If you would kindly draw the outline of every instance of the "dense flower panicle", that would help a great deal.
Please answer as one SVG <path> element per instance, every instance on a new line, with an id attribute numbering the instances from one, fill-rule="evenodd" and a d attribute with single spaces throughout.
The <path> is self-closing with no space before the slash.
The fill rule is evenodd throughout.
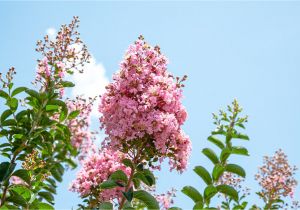
<path id="1" fill-rule="evenodd" d="M 125 158 L 125 154 L 117 151 L 113 151 L 105 148 L 97 153 L 93 153 L 86 157 L 82 163 L 82 168 L 78 173 L 76 178 L 71 185 L 70 190 L 78 193 L 82 196 L 92 195 L 97 196 L 100 202 L 105 201 L 110 201 L 114 199 L 118 199 L 122 197 L 121 191 L 123 189 L 119 187 L 111 189 L 100 191 L 99 186 L 102 182 L 106 181 L 112 173 L 118 170 L 122 170 L 128 177 L 132 169 L 125 166 L 120 162 Z"/>
<path id="2" fill-rule="evenodd" d="M 293 167 L 289 165 L 287 157 L 281 149 L 277 151 L 273 157 L 264 156 L 264 166 L 260 167 L 258 172 L 255 176 L 255 178 L 259 183 L 262 188 L 260 194 L 268 200 L 273 200 L 278 199 L 282 196 L 286 197 L 287 196 L 293 197 L 294 192 L 297 182 L 293 176 L 297 170 L 295 166 Z"/>
<path id="3" fill-rule="evenodd" d="M 75 100 L 67 100 L 66 102 L 69 112 L 69 113 L 73 111 L 77 110 L 80 112 L 78 116 L 74 119 L 68 120 L 67 124 L 72 135 L 71 137 L 71 141 L 72 145 L 80 151 L 79 159 L 81 160 L 82 158 L 90 152 L 95 152 L 96 148 L 94 144 L 93 143 L 94 137 L 94 133 L 90 131 L 90 126 L 91 116 L 90 116 L 92 109 L 93 103 L 95 99 L 89 98 L 91 99 L 87 100 L 83 98 L 78 96 Z"/>
<path id="4" fill-rule="evenodd" d="M 159 47 L 153 47 L 144 42 L 143 38 L 139 38 L 134 44 L 130 46 L 125 55 L 124 61 L 120 65 L 120 71 L 113 76 L 114 81 L 106 87 L 107 91 L 101 98 L 99 110 L 102 115 L 100 121 L 109 137 L 109 145 L 118 147 L 149 135 L 161 159 L 168 155 L 170 158 L 171 169 L 184 170 L 187 165 L 187 161 L 191 148 L 189 137 L 185 135 L 181 128 L 187 117 L 187 113 L 181 102 L 183 85 L 180 83 L 187 78 L 173 80 L 173 76 L 167 72 L 167 59 L 160 51 Z"/>

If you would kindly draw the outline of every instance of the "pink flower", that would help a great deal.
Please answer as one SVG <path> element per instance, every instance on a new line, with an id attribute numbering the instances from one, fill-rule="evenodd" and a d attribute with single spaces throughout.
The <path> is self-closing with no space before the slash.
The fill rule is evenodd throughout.
<path id="1" fill-rule="evenodd" d="M 172 188 L 172 190 L 171 190 L 166 193 L 158 195 L 155 195 L 156 200 L 160 203 L 160 209 L 165 210 L 169 209 L 174 202 L 173 199 L 175 196 L 176 190 Z"/>
<path id="2" fill-rule="evenodd" d="M 10 178 L 10 182 L 15 185 L 28 185 L 24 180 L 16 176 L 11 176 Z"/>
<path id="3" fill-rule="evenodd" d="M 293 197 L 294 190 L 297 184 L 297 182 L 294 177 L 295 172 L 296 168 L 289 165 L 287 157 L 284 152 L 280 149 L 281 150 L 276 151 L 273 157 L 264 156 L 264 165 L 259 168 L 259 172 L 255 175 L 255 179 L 258 181 L 262 188 L 261 195 L 269 196 L 264 199 L 269 200 L 282 199 L 281 196 L 285 197 L 289 195 L 289 196 Z"/>
<path id="4" fill-rule="evenodd" d="M 60 61 L 59 60 L 56 64 L 59 69 L 64 69 L 65 68 L 65 64 L 62 62 Z"/>
<path id="5" fill-rule="evenodd" d="M 107 201 L 111 201 L 114 199 L 120 199 L 122 196 L 121 190 L 125 190 L 120 187 L 115 188 L 106 190 L 99 190 L 99 185 L 103 182 L 107 180 L 111 174 L 117 170 L 122 170 L 128 177 L 132 169 L 125 166 L 120 162 L 126 157 L 123 153 L 106 149 L 104 149 L 96 153 L 94 153 L 86 157 L 82 163 L 82 168 L 78 173 L 76 179 L 72 183 L 70 189 L 71 191 L 79 193 L 81 197 L 88 195 L 93 195 L 98 198 L 100 202 Z"/>
<path id="6" fill-rule="evenodd" d="M 51 75 L 48 64 L 48 59 L 45 57 L 44 56 L 43 63 L 45 69 L 45 73 L 47 77 L 50 77 L 50 73 Z"/>
<path id="7" fill-rule="evenodd" d="M 99 110 L 102 115 L 100 119 L 102 126 L 109 138 L 107 143 L 112 147 L 121 148 L 125 144 L 130 145 L 135 141 L 145 141 L 144 146 L 150 147 L 150 144 L 154 146 L 158 157 L 166 158 L 168 155 L 171 168 L 181 171 L 186 169 L 191 147 L 189 137 L 183 131 L 181 127 L 186 120 L 187 114 L 185 109 L 181 102 L 182 96 L 181 81 L 174 81 L 173 76 L 167 72 L 167 58 L 161 53 L 159 47 L 151 47 L 140 38 L 134 44 L 129 46 L 124 59 L 121 63 L 119 72 L 112 77 L 114 81 L 106 87 L 107 91 L 101 98 Z"/>
<path id="8" fill-rule="evenodd" d="M 66 103 L 68 107 L 69 113 L 70 113 L 77 110 L 80 112 L 78 116 L 74 119 L 68 120 L 67 124 L 69 128 L 72 135 L 71 138 L 71 142 L 73 146 L 77 148 L 80 152 L 79 159 L 82 160 L 84 156 L 90 152 L 95 152 L 96 147 L 93 143 L 93 138 L 94 138 L 93 134 L 90 130 L 90 114 L 92 110 L 92 106 L 94 101 L 94 99 L 87 100 L 82 98 L 83 97 L 76 97 L 76 100 L 67 100 Z"/>

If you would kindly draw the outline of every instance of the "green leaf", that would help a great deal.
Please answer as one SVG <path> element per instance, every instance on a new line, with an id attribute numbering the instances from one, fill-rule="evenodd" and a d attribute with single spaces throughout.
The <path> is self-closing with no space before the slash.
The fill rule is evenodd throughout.
<path id="1" fill-rule="evenodd" d="M 74 87 L 75 85 L 75 84 L 69 81 L 62 81 L 61 84 L 63 87 Z"/>
<path id="2" fill-rule="evenodd" d="M 225 136 L 228 134 L 223 130 L 214 130 L 216 131 L 212 131 L 211 134 L 214 135 L 221 135 Z"/>
<path id="3" fill-rule="evenodd" d="M 99 206 L 99 210 L 113 210 L 113 204 L 112 204 L 109 202 L 103 202 L 105 203 L 101 203 Z"/>
<path id="4" fill-rule="evenodd" d="M 25 92 L 30 96 L 39 100 L 40 100 L 40 95 L 37 91 L 30 89 L 25 90 Z"/>
<path id="5" fill-rule="evenodd" d="M 102 182 L 100 185 L 100 187 L 103 189 L 109 189 L 114 188 L 118 186 L 115 181 L 111 180 L 109 180 Z"/>
<path id="6" fill-rule="evenodd" d="M 207 157 L 215 164 L 219 163 L 219 160 L 216 154 L 212 149 L 208 148 L 204 148 L 202 151 L 203 154 Z"/>
<path id="7" fill-rule="evenodd" d="M 150 185 L 148 186 L 151 186 L 155 184 L 156 182 L 156 180 L 154 174 L 148 169 L 144 169 L 142 172 L 148 181 Z"/>
<path id="8" fill-rule="evenodd" d="M 41 202 L 37 204 L 38 209 L 43 210 L 54 210 L 54 207 L 46 203 L 43 203 Z"/>
<path id="9" fill-rule="evenodd" d="M 80 111 L 78 110 L 74 110 L 76 111 L 72 111 L 69 115 L 68 118 L 69 120 L 72 119 L 76 118 L 80 113 Z"/>
<path id="10" fill-rule="evenodd" d="M 40 196 L 50 203 L 52 203 L 54 201 L 54 197 L 53 196 L 50 192 L 42 191 L 43 192 L 39 192 L 38 195 Z"/>
<path id="11" fill-rule="evenodd" d="M 240 166 L 235 164 L 227 164 L 225 168 L 225 170 L 229 172 L 234 173 L 244 178 L 245 178 L 246 174 L 245 170 Z"/>
<path id="12" fill-rule="evenodd" d="M 140 179 L 136 178 L 132 178 L 134 179 L 132 180 L 135 188 L 136 188 L 136 189 L 140 187 L 140 183 L 141 183 Z"/>
<path id="13" fill-rule="evenodd" d="M 4 205 L 1 207 L 0 206 L 0 210 L 13 210 L 17 209 L 17 206 L 6 204 Z"/>
<path id="14" fill-rule="evenodd" d="M 193 208 L 193 210 L 202 210 L 203 208 L 203 201 L 198 201 L 200 202 L 196 202 Z"/>
<path id="15" fill-rule="evenodd" d="M 18 169 L 20 170 L 16 170 L 12 175 L 12 176 L 16 176 L 20 178 L 26 182 L 26 183 L 30 184 L 30 177 L 27 171 L 28 170 L 22 169 Z"/>
<path id="16" fill-rule="evenodd" d="M 134 169 L 134 165 L 131 160 L 126 158 L 127 159 L 123 159 L 122 162 L 125 166 L 130 167 L 132 169 Z"/>
<path id="17" fill-rule="evenodd" d="M 44 184 L 43 188 L 49 192 L 53 193 L 51 194 L 56 194 L 56 188 L 49 184 Z"/>
<path id="18" fill-rule="evenodd" d="M 51 111 L 60 109 L 59 108 L 59 106 L 57 105 L 46 105 L 46 111 Z"/>
<path id="19" fill-rule="evenodd" d="M 15 120 L 13 119 L 8 119 L 1 123 L 2 125 L 3 126 L 16 126 L 17 124 Z"/>
<path id="20" fill-rule="evenodd" d="M 242 147 L 232 147 L 231 154 L 232 154 L 242 155 L 249 156 L 248 150 L 246 148 Z"/>
<path id="21" fill-rule="evenodd" d="M 25 87 L 19 87 L 13 90 L 11 95 L 12 97 L 28 89 Z"/>
<path id="22" fill-rule="evenodd" d="M 240 123 L 236 123 L 236 127 L 237 126 L 241 128 L 245 129 L 245 128 L 244 124 Z"/>
<path id="23" fill-rule="evenodd" d="M 212 185 L 209 185 L 205 188 L 204 193 L 204 200 L 207 201 L 209 200 L 218 192 L 216 188 Z"/>
<path id="24" fill-rule="evenodd" d="M 7 110 L 6 110 L 2 113 L 1 118 L 1 123 L 7 119 L 12 113 L 13 112 L 9 109 Z"/>
<path id="25" fill-rule="evenodd" d="M 147 192 L 143 190 L 141 190 L 133 192 L 133 196 L 134 198 L 139 200 L 145 204 L 148 208 L 149 209 L 155 210 L 159 210 L 159 205 L 155 198 L 150 194 Z"/>
<path id="26" fill-rule="evenodd" d="M 67 117 L 68 114 L 68 110 L 66 106 L 63 106 L 60 114 L 59 120 L 60 122 L 64 121 Z"/>
<path id="27" fill-rule="evenodd" d="M 141 180 L 143 182 L 148 186 L 151 186 L 149 181 L 148 180 L 142 172 L 138 172 L 134 174 L 134 178 L 137 179 Z"/>
<path id="28" fill-rule="evenodd" d="M 218 191 L 219 192 L 229 196 L 230 197 L 236 201 L 238 201 L 238 192 L 232 187 L 228 185 L 220 185 L 216 186 L 216 188 Z"/>
<path id="29" fill-rule="evenodd" d="M 12 98 L 8 99 L 6 104 L 10 107 L 13 112 L 16 110 L 17 110 L 18 106 L 18 100 L 15 98 Z"/>
<path id="30" fill-rule="evenodd" d="M 200 176 L 207 185 L 213 184 L 212 183 L 212 179 L 209 172 L 203 167 L 201 166 L 196 166 L 194 169 L 195 173 Z"/>
<path id="31" fill-rule="evenodd" d="M 29 201 L 33 193 L 32 191 L 25 186 L 23 185 L 12 185 L 10 188 L 10 190 L 16 192 L 16 193 L 24 198 L 24 200 Z"/>
<path id="32" fill-rule="evenodd" d="M 213 143 L 221 149 L 223 149 L 225 146 L 222 141 L 217 138 L 218 137 L 213 136 L 209 136 L 208 138 L 208 142 L 209 141 Z"/>
<path id="33" fill-rule="evenodd" d="M 9 176 L 10 178 L 10 176 L 14 169 L 16 165 L 15 163 L 13 164 L 8 163 L 10 162 L 2 162 L 0 165 L 0 182 L 2 182 L 2 181 L 7 179 Z"/>
<path id="34" fill-rule="evenodd" d="M 52 175 L 57 181 L 62 182 L 62 178 L 60 172 L 56 169 L 58 168 L 52 168 L 50 171 Z"/>
<path id="35" fill-rule="evenodd" d="M 27 203 L 25 199 L 20 195 L 16 193 L 11 193 L 11 195 L 5 200 L 11 202 L 16 205 L 18 206 L 27 207 Z"/>
<path id="36" fill-rule="evenodd" d="M 7 87 L 10 89 L 8 90 L 11 90 L 14 84 L 15 83 L 10 82 Z"/>
<path id="37" fill-rule="evenodd" d="M 0 97 L 5 98 L 3 99 L 8 99 L 9 97 L 9 96 L 5 91 L 1 90 L 0 91 Z"/>
<path id="38" fill-rule="evenodd" d="M 19 121 L 20 121 L 25 115 L 26 117 L 29 112 L 29 110 L 23 110 L 19 112 L 16 114 L 16 120 Z"/>
<path id="39" fill-rule="evenodd" d="M 203 205 L 203 198 L 201 194 L 200 194 L 198 190 L 191 186 L 186 186 L 180 191 L 192 199 L 195 203 L 200 202 L 202 202 Z"/>
<path id="40" fill-rule="evenodd" d="M 182 208 L 176 207 L 170 207 L 172 208 L 168 208 L 168 210 L 184 210 Z"/>
<path id="41" fill-rule="evenodd" d="M 224 170 L 225 170 L 223 166 L 219 164 L 218 164 L 214 166 L 212 174 L 213 178 L 214 181 L 218 181 L 220 176 L 223 174 Z"/>
<path id="42" fill-rule="evenodd" d="M 21 139 L 25 136 L 22 134 L 14 134 L 13 137 L 15 139 Z"/>
<path id="43" fill-rule="evenodd" d="M 5 147 L 10 147 L 12 145 L 9 143 L 4 143 L 0 145 L 0 148 Z"/>
<path id="44" fill-rule="evenodd" d="M 220 155 L 220 159 L 222 163 L 225 163 L 226 161 L 229 157 L 231 153 L 231 150 L 227 148 L 224 148 L 221 153 Z"/>
<path id="45" fill-rule="evenodd" d="M 129 203 L 130 202 L 131 202 L 133 198 L 133 187 L 132 187 L 126 192 L 122 192 L 122 193 Z"/>
<path id="46" fill-rule="evenodd" d="M 121 170 L 118 170 L 114 172 L 110 175 L 110 179 L 116 182 L 117 181 L 121 181 L 125 183 L 126 185 L 128 181 L 127 175 Z"/>
<path id="47" fill-rule="evenodd" d="M 232 133 L 232 138 L 242 139 L 245 140 L 249 140 L 249 138 L 246 134 L 238 133 L 234 133 L 233 135 Z"/>
<path id="48" fill-rule="evenodd" d="M 72 169 L 76 168 L 77 166 L 76 162 L 71 159 L 66 159 L 66 162 L 70 165 Z"/>

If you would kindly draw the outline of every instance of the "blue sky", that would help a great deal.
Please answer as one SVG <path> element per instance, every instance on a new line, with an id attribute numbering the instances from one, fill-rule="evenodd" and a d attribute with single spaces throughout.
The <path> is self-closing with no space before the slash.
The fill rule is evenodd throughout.
<path id="1" fill-rule="evenodd" d="M 205 140 L 213 128 L 211 113 L 229 104 L 234 98 L 238 99 L 249 119 L 246 132 L 252 139 L 248 142 L 239 142 L 248 148 L 251 156 L 237 159 L 232 159 L 247 168 L 247 182 L 252 191 L 250 201 L 260 203 L 254 192 L 258 187 L 253 177 L 262 161 L 262 155 L 272 155 L 277 148 L 282 148 L 289 157 L 291 164 L 300 166 L 299 152 L 300 148 L 300 26 L 300 2 L 226 2 L 222 1 L 204 2 L 181 2 L 30 2 L 0 2 L 0 22 L 1 26 L 0 41 L 0 72 L 4 72 L 11 66 L 15 66 L 18 72 L 16 83 L 26 85 L 33 80 L 37 56 L 34 50 L 36 40 L 41 38 L 49 27 L 59 28 L 60 24 L 69 22 L 74 15 L 80 16 L 81 22 L 80 32 L 90 51 L 98 62 L 103 64 L 108 78 L 116 71 L 126 49 L 141 33 L 150 44 L 160 44 L 162 52 L 170 59 L 169 70 L 174 74 L 180 76 L 187 74 L 189 77 L 184 90 L 185 97 L 183 102 L 188 110 L 189 116 L 184 128 L 192 140 L 193 150 L 188 171 L 180 175 L 175 172 L 171 173 L 166 169 L 157 174 L 159 178 L 158 189 L 163 192 L 172 187 L 179 189 L 175 204 L 185 209 L 192 208 L 192 202 L 179 191 L 185 185 L 192 185 L 202 190 L 205 184 L 191 171 L 195 165 L 211 165 L 200 153 L 203 147 L 212 146 Z M 56 197 L 56 209 L 69 209 L 80 202 L 76 194 L 67 191 L 67 187 L 75 175 L 73 171 L 67 173 Z M 298 186 L 295 198 L 300 200 L 300 190 Z M 299 171 L 296 177 L 300 181 Z"/>

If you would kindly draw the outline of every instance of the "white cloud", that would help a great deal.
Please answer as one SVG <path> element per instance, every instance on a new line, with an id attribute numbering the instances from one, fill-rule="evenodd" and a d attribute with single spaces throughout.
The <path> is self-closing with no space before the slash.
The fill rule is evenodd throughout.
<path id="1" fill-rule="evenodd" d="M 47 35 L 48 35 L 50 40 L 54 40 L 56 37 L 56 33 L 57 33 L 56 29 L 51 27 L 52 28 L 48 28 L 46 31 Z"/>
<path id="2" fill-rule="evenodd" d="M 105 74 L 105 69 L 102 63 L 97 63 L 94 57 L 92 56 L 89 63 L 84 66 L 84 72 L 82 73 L 76 72 L 70 77 L 71 81 L 75 83 L 75 87 L 72 88 L 72 98 L 76 97 L 77 95 L 81 95 L 86 98 L 98 96 L 96 102 L 95 100 L 92 113 L 92 117 L 98 117 L 99 115 L 98 109 L 99 101 L 99 95 L 103 94 L 105 90 L 105 86 L 107 85 L 109 81 Z"/>
<path id="3" fill-rule="evenodd" d="M 75 98 L 76 96 L 80 95 L 87 99 L 90 97 L 94 97 L 97 96 L 97 100 L 94 103 L 93 109 L 91 115 L 93 117 L 99 117 L 98 107 L 99 103 L 99 95 L 103 94 L 105 90 L 105 86 L 109 83 L 109 81 L 105 74 L 105 69 L 102 63 L 98 63 L 93 55 L 91 55 L 90 63 L 87 63 L 83 68 L 84 72 L 82 73 L 75 71 L 73 75 L 69 76 L 66 78 L 76 84 L 72 89 L 70 94 L 67 90 L 67 97 Z M 57 30 L 54 28 L 48 28 L 46 31 L 50 39 L 55 39 Z M 79 49 L 81 46 L 73 45 L 74 48 Z"/>

